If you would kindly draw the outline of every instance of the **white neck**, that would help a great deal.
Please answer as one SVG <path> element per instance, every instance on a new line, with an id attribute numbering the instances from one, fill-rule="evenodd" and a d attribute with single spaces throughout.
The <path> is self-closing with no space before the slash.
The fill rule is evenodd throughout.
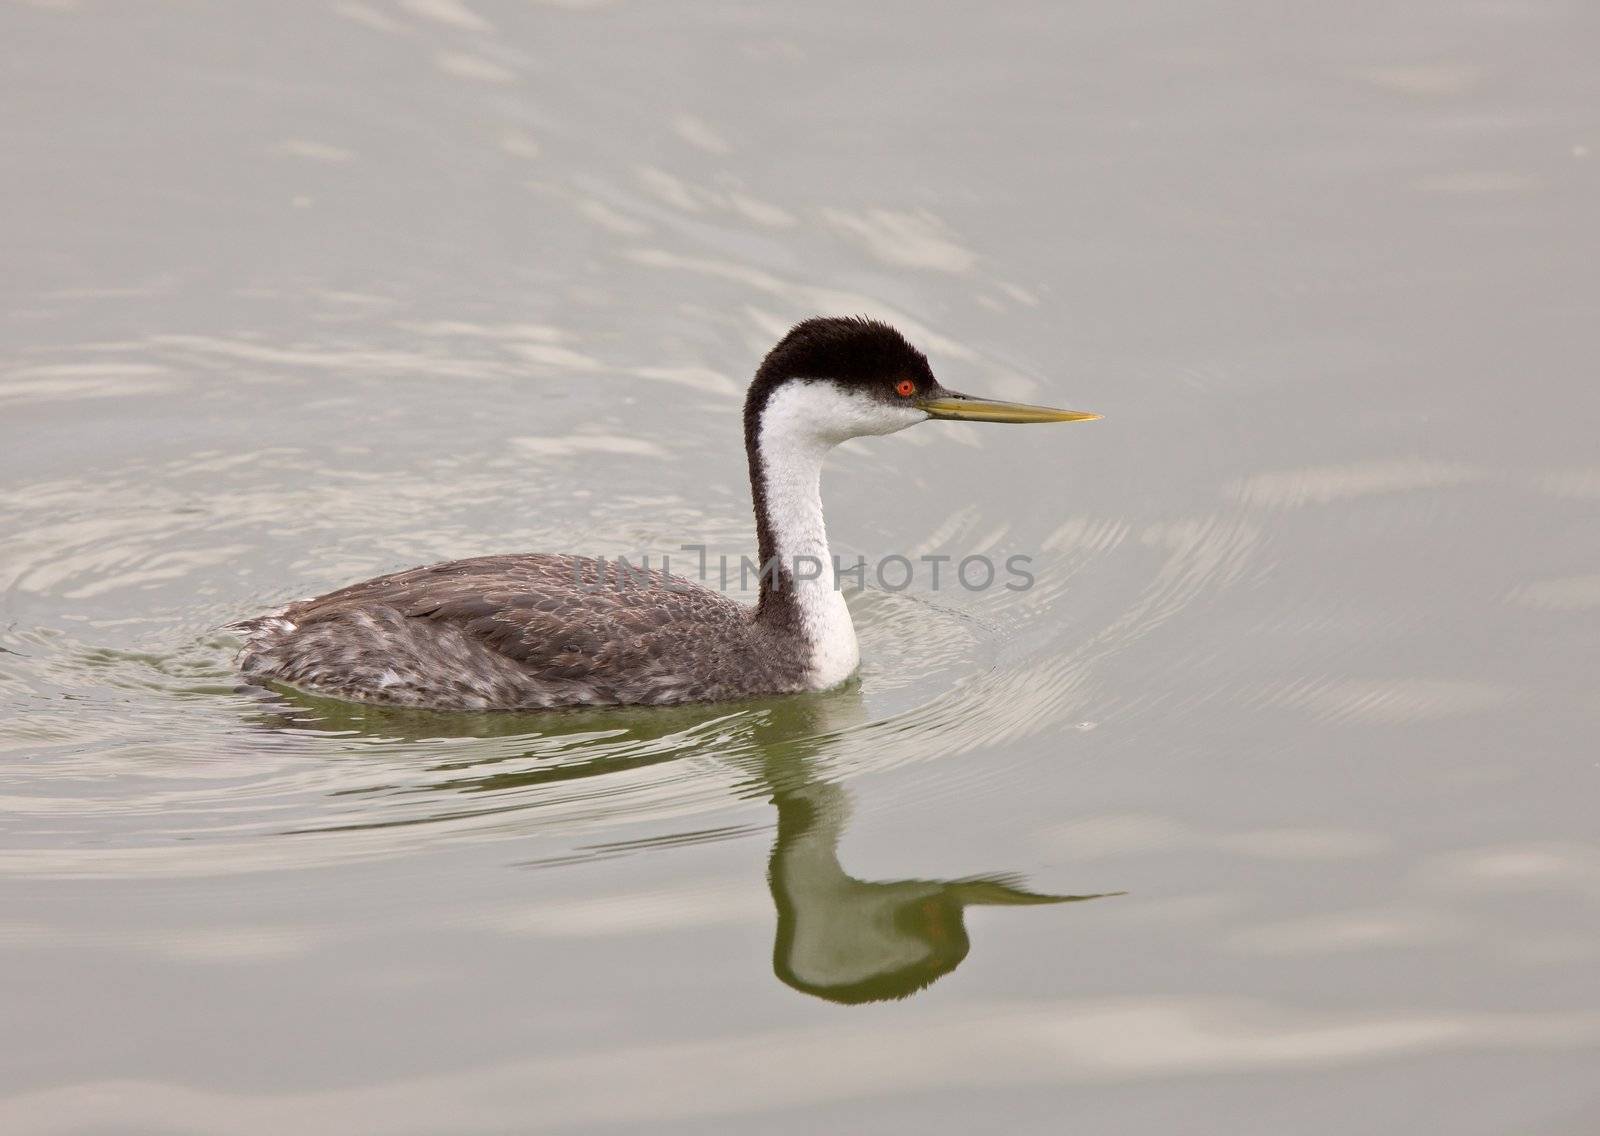
<path id="1" fill-rule="evenodd" d="M 788 577 L 783 584 L 792 591 L 802 630 L 811 648 L 809 686 L 819 690 L 838 685 L 854 673 L 859 661 L 859 649 L 847 605 L 835 585 L 833 564 L 826 533 L 820 491 L 822 463 L 829 449 L 850 435 L 828 430 L 825 424 L 838 418 L 830 404 L 840 397 L 830 383 L 791 383 L 774 392 L 761 412 L 758 446 L 769 523 L 780 568 Z"/>

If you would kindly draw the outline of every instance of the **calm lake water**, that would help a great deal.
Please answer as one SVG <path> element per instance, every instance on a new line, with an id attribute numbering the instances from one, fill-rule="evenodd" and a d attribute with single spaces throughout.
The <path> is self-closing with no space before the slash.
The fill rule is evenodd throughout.
<path id="1" fill-rule="evenodd" d="M 1016 1132 L 1575 1136 L 1600 1130 L 1600 464 L 1596 313 L 1600 290 L 1600 8 L 1582 2 L 846 4 L 425 0 L 231 4 L 0 2 L 0 788 L 0 1129 L 7 1133 Z M 865 657 L 859 684 L 828 695 L 690 710 L 539 716 L 393 714 L 238 690 L 226 622 L 384 570 L 484 552 L 535 550 L 658 556 L 693 542 L 736 557 L 753 546 L 737 414 L 745 378 L 779 332 L 808 314 L 884 316 L 924 345 L 952 388 L 1102 411 L 1104 422 L 1050 429 L 940 424 L 842 447 L 824 484 L 835 548 L 847 555 L 1031 556 L 1031 590 L 870 586 L 850 599 Z"/>

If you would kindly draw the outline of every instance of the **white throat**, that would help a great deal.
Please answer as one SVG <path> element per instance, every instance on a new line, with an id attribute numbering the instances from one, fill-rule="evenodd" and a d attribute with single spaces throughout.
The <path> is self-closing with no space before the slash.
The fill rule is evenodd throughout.
<path id="1" fill-rule="evenodd" d="M 853 674 L 859 662 L 859 649 L 851 618 L 841 591 L 835 587 L 833 564 L 826 533 L 820 490 L 822 465 L 827 452 L 840 440 L 817 428 L 828 418 L 826 402 L 835 395 L 831 383 L 789 383 L 772 394 L 761 414 L 758 444 L 769 521 L 777 557 L 794 599 L 802 631 L 810 645 L 808 687 L 819 690 L 840 684 Z"/>
<path id="2" fill-rule="evenodd" d="M 766 498 L 767 514 L 779 563 L 790 575 L 801 626 L 811 646 L 809 683 L 813 689 L 826 689 L 847 680 L 859 663 L 859 649 L 847 605 L 835 582 L 834 566 L 826 535 L 820 490 L 822 464 L 828 451 L 842 441 L 859 436 L 890 433 L 926 419 L 924 411 L 880 403 L 825 381 L 790 381 L 772 393 L 761 413 L 757 442 Z"/>

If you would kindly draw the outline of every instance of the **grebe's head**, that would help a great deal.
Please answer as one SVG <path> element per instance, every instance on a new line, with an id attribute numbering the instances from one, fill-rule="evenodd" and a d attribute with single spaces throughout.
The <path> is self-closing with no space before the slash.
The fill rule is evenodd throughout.
<path id="1" fill-rule="evenodd" d="M 750 387 L 745 408 L 747 439 L 754 444 L 765 430 L 830 446 L 854 437 L 892 433 L 930 419 L 1025 423 L 1093 420 L 1100 415 L 970 397 L 945 389 L 935 378 L 926 356 L 889 325 L 865 318 L 818 317 L 797 324 L 765 357 Z"/>

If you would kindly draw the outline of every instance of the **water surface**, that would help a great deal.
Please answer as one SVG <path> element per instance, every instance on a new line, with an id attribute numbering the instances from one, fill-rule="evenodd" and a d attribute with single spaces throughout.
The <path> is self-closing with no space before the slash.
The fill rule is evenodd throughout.
<path id="1" fill-rule="evenodd" d="M 1600 295 L 1600 83 L 1592 8 L 1566 2 L 925 6 L 358 0 L 266 5 L 8 3 L 0 9 L 0 686 L 0 1127 L 7 1132 L 1098 1132 L 1580 1134 L 1600 1126 L 1596 793 L 1600 462 L 1593 312 Z M 864 648 L 860 682 L 826 696 L 669 711 L 522 716 L 400 714 L 239 690 L 226 622 L 390 568 L 494 551 L 748 554 L 752 542 L 737 413 L 745 376 L 785 326 L 814 313 L 874 313 L 911 333 L 952 388 L 1102 411 L 1095 425 L 1024 430 L 943 423 L 842 447 L 824 484 L 835 548 L 847 556 L 1031 556 L 1032 589 L 870 586 L 849 598 Z"/>

